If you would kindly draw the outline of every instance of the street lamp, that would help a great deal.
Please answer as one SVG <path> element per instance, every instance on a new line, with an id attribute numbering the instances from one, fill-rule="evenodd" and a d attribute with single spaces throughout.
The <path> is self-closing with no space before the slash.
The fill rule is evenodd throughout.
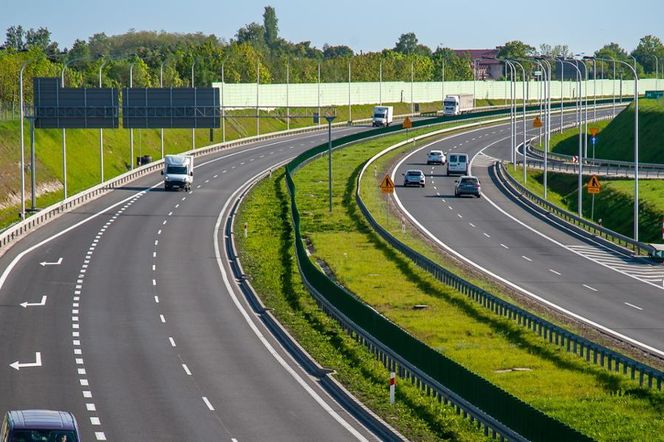
<path id="1" fill-rule="evenodd" d="M 133 126 L 130 130 L 130 170 L 134 170 L 134 145 Z M 135 62 L 130 63 L 130 69 L 129 86 L 130 90 L 133 86 L 133 69 Z"/>
<path id="2" fill-rule="evenodd" d="M 578 216 L 582 218 L 582 211 L 583 181 L 582 177 L 583 161 L 583 152 L 582 135 L 583 131 L 581 122 L 580 120 L 583 113 L 579 112 L 578 122 L 579 132 L 578 157 L 579 172 L 578 179 L 578 194 L 577 198 Z M 564 63 L 568 64 L 573 67 L 574 67 L 577 72 L 578 96 L 579 97 L 577 107 L 580 107 L 582 103 L 580 94 L 581 88 L 582 75 L 580 70 L 576 63 L 573 63 L 564 59 L 562 59 Z"/>
<path id="3" fill-rule="evenodd" d="M 100 150 L 100 183 L 104 183 L 104 169 L 103 146 L 103 128 L 99 128 L 100 138 L 100 146 L 99 144 Z M 99 68 L 99 84 L 100 89 L 102 86 L 102 70 L 107 61 L 103 60 Z"/>
<path id="4" fill-rule="evenodd" d="M 639 177 L 639 148 L 638 113 L 639 107 L 638 94 L 638 77 L 636 67 L 636 57 L 630 56 L 634 62 L 633 66 L 626 62 L 621 60 L 616 60 L 620 63 L 628 67 L 633 72 L 634 78 L 634 92 L 635 114 L 634 131 L 635 129 L 634 142 L 634 163 L 635 185 L 634 191 L 633 236 L 635 241 L 639 241 Z M 603 60 L 605 59 L 598 58 L 598 60 Z"/>
<path id="5" fill-rule="evenodd" d="M 515 82 L 516 70 L 515 66 L 507 60 L 505 60 L 505 66 L 509 67 L 511 79 L 510 80 L 510 112 L 511 146 L 510 144 L 511 152 L 511 156 L 514 170 L 516 170 L 516 101 L 516 86 Z"/>
<path id="6" fill-rule="evenodd" d="M 23 63 L 19 73 L 19 92 L 20 114 L 20 141 L 21 149 L 20 153 L 21 197 L 21 209 L 20 218 L 24 221 L 26 212 L 25 203 L 25 167 L 24 144 L 24 120 L 25 116 L 24 107 L 23 82 L 23 74 L 26 67 L 32 60 Z"/>
<path id="7" fill-rule="evenodd" d="M 163 127 L 161 128 L 160 129 L 160 139 L 161 155 L 161 159 L 165 158 L 164 157 L 164 131 Z M 163 88 L 163 67 L 165 62 L 162 61 L 160 64 L 160 88 Z"/>
<path id="8" fill-rule="evenodd" d="M 329 114 L 325 116 L 328 123 L 328 179 L 329 201 L 329 212 L 332 213 L 332 146 L 331 129 L 332 123 L 336 116 Z"/>
<path id="9" fill-rule="evenodd" d="M 195 60 L 192 61 L 191 72 L 191 88 L 195 88 L 194 70 L 196 62 Z M 192 150 L 196 149 L 195 148 L 195 128 L 192 128 Z M 195 95 L 195 90 L 194 93 Z"/>
<path id="10" fill-rule="evenodd" d="M 527 184 L 527 173 L 526 169 L 527 157 L 526 147 L 527 139 L 527 131 L 526 112 L 527 108 L 526 85 L 526 72 L 524 66 L 516 60 L 506 60 L 515 65 L 520 67 L 522 71 L 523 87 L 523 147 L 522 145 L 523 153 L 523 178 L 524 186 L 528 185 Z"/>

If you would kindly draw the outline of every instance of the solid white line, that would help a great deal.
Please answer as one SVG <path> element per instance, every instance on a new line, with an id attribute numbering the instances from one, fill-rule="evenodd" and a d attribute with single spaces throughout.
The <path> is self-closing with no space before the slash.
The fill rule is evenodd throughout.
<path id="1" fill-rule="evenodd" d="M 554 270 L 553 269 L 549 269 L 549 272 L 553 273 L 559 276 L 561 275 L 561 273 Z"/>
<path id="2" fill-rule="evenodd" d="M 554 308 L 563 313 L 580 320 L 590 325 L 655 353 L 664 357 L 664 351 L 648 345 L 589 319 L 570 310 L 560 306 L 517 285 L 469 259 L 443 242 L 429 231 L 411 214 L 405 209 L 398 196 L 398 192 L 394 192 L 393 197 L 400 210 L 423 232 L 439 245 L 458 258 L 481 271 L 536 300 Z M 506 216 L 536 234 L 558 245 L 582 256 L 582 254 L 566 247 L 562 244 L 534 229 L 505 211 L 485 195 L 485 200 Z M 392 171 L 393 178 L 400 165 L 417 152 L 428 146 L 425 146 L 412 152 L 401 160 Z M 506 137 L 488 145 L 479 152 L 480 154 L 486 149 L 498 143 L 510 138 Z"/>
<path id="3" fill-rule="evenodd" d="M 531 262 L 532 262 L 532 259 L 531 259 L 526 256 L 522 256 L 523 259 L 528 261 Z"/>
<path id="4" fill-rule="evenodd" d="M 208 399 L 207 397 L 202 397 L 202 399 L 210 411 L 215 411 L 214 407 L 212 405 Z"/>
<path id="5" fill-rule="evenodd" d="M 593 291 L 596 292 L 599 290 L 597 289 L 596 289 L 588 285 L 584 284 L 583 283 L 583 287 L 584 287 Z"/>
<path id="6" fill-rule="evenodd" d="M 182 364 L 182 367 L 187 375 L 190 376 L 192 375 L 191 371 L 189 369 L 186 364 Z"/>
<path id="7" fill-rule="evenodd" d="M 638 310 L 641 311 L 644 309 L 640 307 L 630 303 L 626 302 L 623 304 L 626 304 L 628 306 Z"/>
<path id="8" fill-rule="evenodd" d="M 222 261 L 221 252 L 219 245 L 219 233 L 224 214 L 231 202 L 235 200 L 236 196 L 246 188 L 246 184 L 237 189 L 230 198 L 227 199 L 218 216 L 213 233 L 213 244 L 215 252 L 215 257 L 225 286 L 233 302 L 251 329 L 265 347 L 279 363 L 323 409 L 354 436 L 359 440 L 364 441 L 368 440 L 347 422 L 314 391 L 300 375 L 296 372 L 293 369 L 274 348 L 269 342 L 251 319 L 249 314 L 239 300 L 230 282 Z M 248 180 L 247 183 L 251 183 L 255 179 L 266 172 L 266 170 Z"/>
<path id="9" fill-rule="evenodd" d="M 171 337 L 169 337 L 169 341 L 171 345 L 171 346 L 175 348 L 176 346 L 174 339 Z"/>

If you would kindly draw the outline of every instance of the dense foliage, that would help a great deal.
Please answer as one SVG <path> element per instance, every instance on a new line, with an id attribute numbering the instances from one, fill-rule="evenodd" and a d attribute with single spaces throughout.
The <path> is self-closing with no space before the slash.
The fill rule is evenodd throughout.
<path id="1" fill-rule="evenodd" d="M 195 85 L 209 85 L 214 81 L 221 81 L 223 68 L 224 80 L 231 83 L 242 82 L 283 83 L 287 80 L 293 83 L 317 82 L 319 73 L 322 82 L 348 82 L 349 65 L 353 82 L 378 81 L 381 67 L 383 81 L 410 81 L 411 75 L 415 81 L 440 81 L 444 72 L 447 81 L 472 79 L 472 62 L 469 54 L 459 55 L 449 48 L 439 47 L 434 50 L 420 43 L 413 32 L 403 33 L 393 47 L 379 52 L 355 53 L 349 46 L 325 44 L 321 50 L 307 41 L 293 43 L 279 36 L 278 19 L 274 7 L 266 6 L 262 23 L 253 22 L 239 29 L 229 42 L 214 35 L 175 33 L 131 30 L 125 34 L 110 36 L 103 33 L 94 34 L 86 40 L 76 40 L 69 49 L 60 50 L 47 28 L 25 30 L 20 24 L 7 29 L 4 48 L 0 50 L 0 103 L 16 103 L 18 99 L 18 76 L 22 64 L 29 61 L 24 74 L 26 99 L 30 102 L 32 76 L 58 76 L 65 65 L 66 85 L 98 87 L 100 79 L 103 86 L 118 87 L 128 85 L 130 68 L 133 64 L 133 82 L 136 87 L 189 86 L 192 80 L 192 65 Z M 637 68 L 640 74 L 655 72 L 655 59 L 664 58 L 664 47 L 658 37 L 647 35 L 632 53 L 638 62 Z M 535 48 L 520 41 L 510 41 L 500 47 L 499 57 L 521 58 L 537 54 Z M 611 57 L 624 61 L 632 61 L 627 52 L 614 42 L 598 50 L 595 55 L 606 58 Z M 567 46 L 542 44 L 539 53 L 550 56 L 571 55 Z M 609 77 L 613 74 L 607 65 L 602 67 Z"/>

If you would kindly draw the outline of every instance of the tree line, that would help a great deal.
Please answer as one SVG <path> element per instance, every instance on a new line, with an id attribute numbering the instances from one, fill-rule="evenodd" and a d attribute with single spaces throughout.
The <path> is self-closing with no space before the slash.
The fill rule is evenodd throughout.
<path id="1" fill-rule="evenodd" d="M 383 81 L 413 81 L 440 81 L 444 74 L 445 81 L 473 80 L 472 61 L 469 54 L 457 54 L 450 48 L 438 47 L 434 50 L 418 42 L 415 33 L 403 33 L 393 47 L 377 52 L 357 53 L 345 45 L 325 45 L 320 49 L 313 46 L 310 41 L 294 43 L 280 37 L 276 11 L 272 6 L 265 6 L 262 23 L 253 22 L 239 29 L 229 42 L 216 36 L 199 33 L 189 34 L 131 30 L 125 34 L 110 36 L 103 33 L 94 34 L 86 40 L 77 39 L 70 48 L 60 49 L 58 43 L 51 40 L 51 32 L 46 28 L 24 30 L 20 24 L 7 29 L 4 47 L 0 52 L 0 102 L 18 102 L 18 77 L 21 66 L 29 61 L 25 69 L 25 97 L 30 102 L 32 76 L 59 76 L 64 67 L 66 85 L 72 87 L 98 87 L 100 70 L 103 87 L 126 87 L 129 83 L 130 67 L 133 66 L 133 84 L 137 87 L 179 87 L 192 85 L 192 67 L 195 86 L 208 86 L 213 82 L 221 81 L 223 68 L 224 81 L 228 83 L 258 82 L 263 83 L 310 83 L 318 81 L 319 75 L 322 82 L 348 82 L 349 64 L 353 82 L 378 81 L 381 69 Z M 630 53 L 615 43 L 609 43 L 594 53 L 599 57 L 611 57 L 631 63 L 631 56 L 636 57 L 639 76 L 654 75 L 656 59 L 664 63 L 664 47 L 658 37 L 647 35 L 641 39 L 637 47 Z M 542 44 L 538 49 L 520 41 L 510 41 L 500 46 L 499 57 L 523 59 L 536 55 L 557 56 L 571 55 L 567 46 Z M 612 78 L 611 64 L 601 65 L 606 78 Z"/>

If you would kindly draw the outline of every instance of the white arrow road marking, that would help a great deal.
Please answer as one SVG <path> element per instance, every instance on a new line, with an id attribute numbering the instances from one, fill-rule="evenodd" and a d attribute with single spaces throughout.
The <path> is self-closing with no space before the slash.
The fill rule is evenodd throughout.
<path id="1" fill-rule="evenodd" d="M 10 366 L 18 371 L 20 368 L 35 367 L 40 367 L 42 364 L 41 357 L 41 353 L 36 351 L 35 355 L 36 361 L 33 363 L 21 363 L 18 361 L 13 362 L 15 363 L 10 364 Z"/>
<path id="2" fill-rule="evenodd" d="M 47 296 L 45 295 L 43 295 L 41 301 L 38 303 L 34 303 L 24 302 L 20 304 L 23 308 L 27 308 L 29 306 L 45 306 L 47 298 Z"/>
<path id="3" fill-rule="evenodd" d="M 56 265 L 60 265 L 62 262 L 63 258 L 61 257 L 55 262 L 47 262 L 45 261 L 40 263 L 41 266 L 47 266 Z"/>

